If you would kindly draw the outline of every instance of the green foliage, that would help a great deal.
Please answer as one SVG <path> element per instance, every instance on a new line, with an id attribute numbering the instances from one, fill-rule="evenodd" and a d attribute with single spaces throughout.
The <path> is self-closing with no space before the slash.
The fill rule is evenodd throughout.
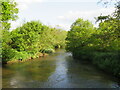
<path id="1" fill-rule="evenodd" d="M 4 60 L 7 59 L 5 60 L 11 59 L 13 55 L 9 55 L 11 54 L 11 49 L 10 45 L 12 41 L 11 40 L 10 32 L 6 30 L 1 30 L 2 34 L 2 40 L 1 38 L 2 45 L 1 50 L 2 48 L 2 59 Z"/>
<path id="2" fill-rule="evenodd" d="M 78 19 L 72 24 L 71 29 L 68 33 L 67 35 L 66 42 L 67 46 L 66 47 L 67 50 L 73 53 L 73 57 L 78 59 L 81 60 L 86 60 L 92 62 L 96 65 L 102 69 L 112 73 L 117 76 L 120 76 L 120 62 L 119 58 L 120 52 L 120 29 L 118 23 L 120 23 L 120 20 L 116 19 L 118 18 L 109 18 L 99 24 L 99 28 L 94 28 L 92 24 L 89 22 L 82 19 Z"/>
<path id="3" fill-rule="evenodd" d="M 1 19 L 0 23 L 1 27 L 0 26 L 0 31 L 1 35 L 0 36 L 1 36 L 0 41 L 0 50 L 2 54 L 0 57 L 2 57 L 2 60 L 6 62 L 7 61 L 13 58 L 14 56 L 15 50 L 11 48 L 10 44 L 12 43 L 10 32 L 8 31 L 10 28 L 10 20 L 16 20 L 17 16 L 18 10 L 16 7 L 17 3 L 16 5 L 16 2 L 8 0 L 0 0 L 0 6 L 1 4 L 0 11 L 0 21 Z"/>
<path id="4" fill-rule="evenodd" d="M 66 31 L 59 29 L 47 27 L 47 29 L 45 29 L 43 33 L 41 35 L 39 41 L 40 39 L 40 44 L 39 47 L 40 45 L 42 49 L 51 49 L 63 47 L 65 46 L 65 40 L 67 33 Z"/>
<path id="5" fill-rule="evenodd" d="M 13 54 L 15 54 L 13 58 L 10 60 L 20 60 L 20 59 L 24 60 L 30 58 L 30 56 L 27 52 L 23 51 L 21 52 L 15 51 L 17 52 Z"/>
<path id="6" fill-rule="evenodd" d="M 108 72 L 110 72 L 114 74 L 115 75 L 120 75 L 120 60 L 119 62 L 120 54 L 117 52 L 94 52 L 94 56 L 92 60 L 94 60 L 92 62 L 99 67 L 104 70 Z"/>
<path id="7" fill-rule="evenodd" d="M 89 47 L 93 46 L 92 43 L 88 43 L 91 41 L 90 38 L 91 36 L 94 32 L 94 28 L 92 24 L 88 21 L 84 21 L 83 19 L 78 19 L 72 24 L 71 29 L 72 30 L 68 31 L 68 32 L 66 40 L 67 40 L 67 44 L 66 48 L 67 50 L 72 52 L 75 53 L 79 53 L 78 48 L 81 52 L 83 49 L 84 51 L 83 46 L 84 48 L 89 46 Z M 77 48 L 77 52 L 76 50 Z"/>
<path id="8" fill-rule="evenodd" d="M 41 52 L 43 53 L 54 53 L 56 51 L 53 49 L 46 49 Z"/>
<path id="9" fill-rule="evenodd" d="M 60 47 L 64 47 L 65 45 L 65 40 L 67 32 L 60 29 L 52 28 L 48 26 L 42 24 L 41 22 L 37 21 L 33 21 L 25 23 L 20 27 L 19 27 L 14 30 L 10 32 L 5 30 L 3 30 L 3 54 L 2 52 L 3 58 L 3 62 L 6 62 L 11 60 L 15 61 L 13 60 L 25 60 L 31 58 L 35 58 L 39 57 L 38 53 L 52 53 L 56 51 L 54 50 L 56 47 L 56 46 Z"/>
<path id="10" fill-rule="evenodd" d="M 33 53 L 34 54 L 39 51 L 39 46 L 38 48 L 39 40 L 39 35 L 41 34 L 43 29 L 42 28 L 42 24 L 41 23 L 37 21 L 36 22 L 34 21 L 30 21 L 32 22 L 28 22 L 23 25 L 23 26 L 16 29 L 11 32 L 11 34 L 12 38 L 11 36 L 12 42 L 11 47 L 16 49 L 18 51 L 25 51 L 29 53 Z"/>
<path id="11" fill-rule="evenodd" d="M 16 2 L 15 2 L 11 0 L 5 0 L 7 1 L 0 0 L 1 10 L 0 8 L 1 15 L 0 13 L 0 18 L 2 26 L 2 29 L 9 30 L 10 26 L 10 25 L 9 21 L 12 20 L 16 20 L 17 18 L 18 8 L 16 8 L 16 4 L 17 6 Z"/>
<path id="12" fill-rule="evenodd" d="M 100 25 L 98 29 L 99 31 L 100 29 L 100 32 L 98 36 L 98 37 L 101 41 L 103 43 L 100 44 L 103 50 L 110 50 L 108 51 L 116 50 L 120 50 L 120 37 L 119 39 L 120 32 L 120 28 L 117 27 L 120 25 L 116 24 L 116 23 L 120 22 L 120 21 L 119 21 L 115 19 L 111 19 L 113 20 L 108 20 L 102 23 L 100 23 Z"/>

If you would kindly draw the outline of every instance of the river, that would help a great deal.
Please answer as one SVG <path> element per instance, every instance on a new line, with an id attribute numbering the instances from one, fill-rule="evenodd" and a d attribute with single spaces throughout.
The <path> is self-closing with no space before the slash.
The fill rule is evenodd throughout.
<path id="1" fill-rule="evenodd" d="M 90 64 L 85 63 L 81 63 L 76 61 L 72 58 L 72 54 L 61 49 L 62 50 L 57 50 L 56 53 L 50 55 L 45 57 L 37 58 L 33 60 L 28 61 L 23 63 L 11 64 L 4 65 L 2 69 L 2 87 L 5 88 L 120 88 L 119 84 L 118 83 L 118 79 L 109 75 L 110 74 L 106 74 L 102 71 L 98 69 L 94 66 Z"/>

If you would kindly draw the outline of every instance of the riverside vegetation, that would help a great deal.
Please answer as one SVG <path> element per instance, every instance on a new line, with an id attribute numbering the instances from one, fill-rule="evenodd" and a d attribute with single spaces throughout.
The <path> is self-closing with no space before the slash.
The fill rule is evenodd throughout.
<path id="1" fill-rule="evenodd" d="M 2 53 L 3 57 L 3 62 L 9 61 L 20 60 L 24 60 L 33 58 L 37 58 L 37 57 L 41 56 L 42 53 L 50 53 L 54 52 L 55 48 L 61 48 L 65 46 L 66 31 L 64 31 L 60 29 L 52 28 L 45 25 L 44 25 L 38 21 L 32 21 L 24 24 L 20 27 L 16 28 L 16 29 L 11 31 L 11 32 L 5 30 L 4 33 L 3 40 L 4 40 L 8 39 L 7 42 L 3 42 L 3 51 Z M 8 38 L 9 35 L 9 40 Z"/>
<path id="2" fill-rule="evenodd" d="M 43 24 L 39 21 L 32 21 L 24 23 L 23 25 L 15 29 L 16 30 L 9 31 L 10 27 L 10 25 L 9 21 L 12 20 L 16 20 L 17 18 L 18 8 L 16 8 L 16 2 L 10 1 L 8 0 L 8 2 L 2 2 L 1 0 L 2 10 L 1 18 L 2 24 L 2 31 L 1 29 L 2 36 L 2 40 L 1 38 L 2 44 L 2 48 L 0 48 L 0 50 L 2 53 L 1 58 L 2 56 L 2 61 L 3 63 L 7 63 L 9 61 L 21 60 L 23 61 L 27 59 L 35 58 L 41 56 L 41 53 L 50 53 L 54 52 L 55 48 L 64 48 L 65 44 L 65 40 L 67 32 L 61 29 L 55 28 L 48 26 L 47 26 Z"/>
<path id="3" fill-rule="evenodd" d="M 41 53 L 49 53 L 54 52 L 55 48 L 64 48 L 66 43 L 66 50 L 72 52 L 74 58 L 76 58 L 80 60 L 86 60 L 96 65 L 100 68 L 115 75 L 119 77 L 120 75 L 120 29 L 119 25 L 120 21 L 120 3 L 116 3 L 116 10 L 113 15 L 105 16 L 99 16 L 96 21 L 101 21 L 98 28 L 94 27 L 92 23 L 87 20 L 84 20 L 80 18 L 75 21 L 71 26 L 71 28 L 69 32 L 65 31 L 58 28 L 55 28 L 45 25 L 39 21 L 32 21 L 24 23 L 23 25 L 11 31 L 9 31 L 10 27 L 10 20 L 16 20 L 17 18 L 18 8 L 16 8 L 16 3 L 12 1 L 4 2 L 0 1 L 2 7 L 1 14 L 1 21 L 2 27 L 0 32 L 2 33 L 2 40 L 0 37 L 0 39 L 2 43 L 2 47 L 0 47 L 0 50 L 2 54 L 0 57 L 2 58 L 2 62 L 5 63 L 11 61 L 19 60 L 23 60 L 40 57 Z"/>
<path id="4" fill-rule="evenodd" d="M 71 51 L 73 55 L 73 57 L 78 59 L 81 60 L 86 60 L 90 62 L 91 62 L 96 65 L 101 69 L 102 69 L 119 77 L 120 77 L 120 3 L 119 1 L 116 5 L 116 10 L 113 15 L 105 16 L 99 16 L 97 19 L 97 21 L 101 21 L 98 28 L 95 28 L 92 23 L 87 20 L 84 20 L 80 18 L 75 21 L 71 26 L 71 28 L 69 32 L 68 30 L 67 39 L 66 37 L 67 43 L 66 47 L 67 51 Z"/>

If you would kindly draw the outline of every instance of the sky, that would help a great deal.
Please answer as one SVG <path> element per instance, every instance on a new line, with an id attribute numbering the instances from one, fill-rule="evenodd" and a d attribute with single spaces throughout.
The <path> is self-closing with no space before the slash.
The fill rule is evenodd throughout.
<path id="1" fill-rule="evenodd" d="M 114 6 L 113 1 L 106 9 L 104 5 L 100 3 L 97 2 L 101 0 L 16 0 L 14 1 L 18 3 L 17 7 L 19 8 L 18 18 L 19 17 L 16 21 L 12 21 L 12 26 L 11 30 L 16 28 L 17 27 L 21 26 L 24 22 L 35 20 L 38 20 L 44 24 L 47 25 L 54 27 L 58 25 L 63 29 L 68 31 L 69 30 L 72 23 L 78 18 L 83 18 L 84 20 L 88 20 L 94 24 L 95 26 L 99 25 L 95 23 L 95 17 L 96 17 L 102 14 L 103 15 L 107 15 L 113 13 L 115 9 Z"/>

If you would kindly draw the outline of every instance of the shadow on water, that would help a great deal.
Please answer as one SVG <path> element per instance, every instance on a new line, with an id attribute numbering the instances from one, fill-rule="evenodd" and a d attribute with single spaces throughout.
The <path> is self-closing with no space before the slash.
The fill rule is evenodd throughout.
<path id="1" fill-rule="evenodd" d="M 28 61 L 30 62 L 21 63 L 17 64 L 7 65 L 4 67 L 3 68 L 3 87 L 16 88 L 14 87 L 23 88 L 119 88 L 119 86 L 117 82 L 117 79 L 110 76 L 97 69 L 93 66 L 89 64 L 77 62 L 72 58 L 72 54 L 70 53 L 66 53 L 65 50 L 57 50 L 56 53 L 52 54 L 49 56 L 43 58 L 39 58 L 32 60 Z"/>

